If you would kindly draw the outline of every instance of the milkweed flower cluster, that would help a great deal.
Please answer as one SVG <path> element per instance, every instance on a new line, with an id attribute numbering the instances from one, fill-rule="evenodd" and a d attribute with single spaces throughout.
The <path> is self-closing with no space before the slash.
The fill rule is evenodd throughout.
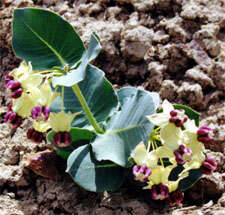
<path id="1" fill-rule="evenodd" d="M 12 102 L 9 106 L 6 114 L 4 120 L 7 123 L 11 124 L 13 129 L 17 129 L 22 123 L 24 118 L 30 117 L 33 121 L 33 126 L 27 130 L 27 138 L 34 142 L 38 143 L 42 142 L 45 138 L 45 133 L 51 129 L 56 132 L 54 136 L 54 141 L 56 145 L 67 146 L 71 144 L 71 137 L 69 133 L 70 129 L 70 125 L 74 118 L 78 113 L 73 114 L 69 113 L 64 113 L 62 109 L 60 113 L 51 113 L 50 108 L 52 103 L 60 94 L 55 91 L 52 91 L 51 84 L 51 77 L 57 73 L 57 71 L 43 71 L 41 72 L 32 70 L 31 62 L 27 64 L 24 60 L 17 69 L 15 69 L 7 75 L 5 77 L 5 88 L 9 91 Z"/>
<path id="2" fill-rule="evenodd" d="M 134 179 L 145 183 L 146 185 L 143 189 L 150 189 L 150 195 L 152 199 L 159 200 L 168 199 L 171 206 L 172 205 L 180 203 L 183 199 L 183 192 L 179 188 L 179 182 L 188 176 L 189 170 L 198 169 L 202 172 L 200 173 L 209 175 L 215 170 L 217 166 L 216 162 L 205 154 L 205 148 L 203 144 L 213 142 L 213 134 L 212 129 L 206 126 L 197 127 L 194 120 L 189 119 L 184 110 L 178 110 L 173 108 L 175 107 L 166 100 L 162 103 L 162 112 L 147 116 L 147 119 L 156 127 L 151 134 L 146 148 L 145 144 L 142 142 L 138 144 L 131 155 L 135 163 L 133 170 Z M 183 171 L 179 173 L 177 180 L 170 180 L 171 171 L 178 166 L 183 167 Z"/>

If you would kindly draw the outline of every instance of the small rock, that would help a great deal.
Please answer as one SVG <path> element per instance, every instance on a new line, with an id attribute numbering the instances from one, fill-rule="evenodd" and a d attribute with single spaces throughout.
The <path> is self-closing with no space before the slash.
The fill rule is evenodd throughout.
<path id="1" fill-rule="evenodd" d="M 191 84 L 187 82 L 183 82 L 181 86 L 179 88 L 177 92 L 178 94 L 178 98 L 180 98 L 187 102 L 190 106 L 200 109 L 204 108 L 203 107 L 202 105 L 203 101 L 203 96 L 202 87 L 198 84 Z"/>
<path id="2" fill-rule="evenodd" d="M 168 33 L 176 42 L 180 42 L 185 43 L 186 41 L 191 39 L 191 34 L 184 29 L 183 29 L 182 25 L 183 21 L 181 17 L 175 16 L 177 17 L 175 17 L 171 19 L 164 19 L 160 22 L 159 26 L 165 28 Z"/>
<path id="3" fill-rule="evenodd" d="M 25 166 L 25 167 L 29 168 L 37 174 L 50 179 L 57 180 L 61 178 L 60 174 L 57 169 L 57 167 L 56 169 L 58 157 L 59 158 L 55 152 L 48 150 L 44 150 L 46 151 L 39 152 L 32 155 L 24 162 Z"/>
<path id="4" fill-rule="evenodd" d="M 210 57 L 208 55 L 201 47 L 196 40 L 193 40 L 185 46 L 183 47 L 187 47 L 186 51 L 188 56 L 193 59 L 203 68 L 207 70 L 208 70 L 211 65 L 212 65 L 212 61 Z"/>
<path id="5" fill-rule="evenodd" d="M 215 87 L 215 85 L 212 80 L 213 79 L 209 78 L 203 71 L 202 72 L 199 66 L 197 66 L 193 68 L 186 71 L 185 76 L 186 77 L 196 81 L 204 88 L 209 87 Z"/>
<path id="6" fill-rule="evenodd" d="M 128 29 L 123 32 L 122 37 L 121 46 L 121 50 L 124 56 L 125 57 L 130 59 L 128 60 L 135 62 L 139 60 L 143 59 L 147 51 L 150 47 L 151 42 L 154 35 L 153 30 L 151 29 L 149 29 L 143 26 L 139 26 L 133 29 Z"/>
<path id="7" fill-rule="evenodd" d="M 164 44 L 168 42 L 170 38 L 171 37 L 162 30 L 160 30 L 158 31 L 154 34 L 153 41 L 153 42 L 157 43 L 161 43 Z"/>
<path id="8" fill-rule="evenodd" d="M 177 91 L 178 87 L 175 85 L 174 81 L 170 80 L 164 80 L 162 83 L 162 85 L 159 93 L 161 98 L 164 99 L 166 99 L 170 101 L 174 101 L 177 97 Z"/>
<path id="9" fill-rule="evenodd" d="M 197 201 L 201 200 L 205 198 L 209 199 L 210 198 L 216 197 L 222 194 L 225 190 L 225 183 L 223 179 L 221 174 L 217 172 L 215 172 L 211 175 L 203 175 L 201 179 L 192 187 L 187 191 L 187 194 L 188 198 L 192 199 L 192 201 Z"/>
<path id="10" fill-rule="evenodd" d="M 209 77 L 211 77 L 211 78 L 214 82 L 218 88 L 218 89 L 225 90 L 225 63 L 223 62 L 214 62 L 212 68 L 208 73 Z"/>

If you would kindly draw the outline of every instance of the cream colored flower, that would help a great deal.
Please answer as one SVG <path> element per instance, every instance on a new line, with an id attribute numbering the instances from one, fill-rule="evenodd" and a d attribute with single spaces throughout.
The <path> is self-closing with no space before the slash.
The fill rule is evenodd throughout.
<path id="1" fill-rule="evenodd" d="M 42 76 L 38 73 L 32 70 L 32 66 L 30 62 L 28 64 L 24 61 L 23 61 L 18 68 L 14 69 L 10 74 L 11 75 L 14 77 L 14 80 L 20 82 L 21 86 L 24 90 L 29 90 L 31 86 L 32 87 L 36 87 L 40 85 L 42 81 Z"/>
<path id="2" fill-rule="evenodd" d="M 39 91 L 40 89 L 40 96 L 38 100 L 38 103 L 43 106 L 47 106 L 50 107 L 50 106 L 54 100 L 55 99 L 60 95 L 60 94 L 56 92 L 52 92 L 52 90 L 48 81 L 46 81 L 40 86 Z"/>
<path id="3" fill-rule="evenodd" d="M 46 121 L 37 122 L 39 121 L 33 121 L 33 128 L 37 131 L 44 133 L 50 129 L 51 129 L 51 126 L 49 121 L 44 122 Z"/>
<path id="4" fill-rule="evenodd" d="M 155 151 L 147 152 L 147 150 L 145 144 L 142 142 L 140 142 L 136 147 L 134 151 L 131 155 L 131 156 L 134 160 L 136 164 L 140 166 L 144 164 L 149 168 L 154 168 L 158 166 L 157 164 L 158 162 L 158 158 Z"/>
<path id="5" fill-rule="evenodd" d="M 73 120 L 76 116 L 80 114 L 80 112 L 75 113 L 73 114 L 70 112 L 67 113 L 61 112 L 57 113 L 50 113 L 50 124 L 52 129 L 56 132 L 69 132 L 71 127 L 71 124 Z"/>
<path id="6" fill-rule="evenodd" d="M 13 102 L 12 110 L 17 113 L 17 114 L 23 118 L 30 116 L 32 108 L 34 108 L 38 103 L 39 94 L 39 90 L 36 88 L 34 88 L 30 87 L 29 92 L 25 93 L 23 93 L 21 97 L 17 99 L 14 99 Z"/>
<path id="7" fill-rule="evenodd" d="M 184 140 L 184 136 L 182 130 L 178 127 L 177 127 L 172 123 L 170 123 L 165 126 L 161 128 L 160 135 L 163 145 L 172 150 L 174 150 L 178 148 L 183 142 Z"/>
<path id="8" fill-rule="evenodd" d="M 175 109 L 174 108 L 173 105 L 166 100 L 165 99 L 162 105 L 163 112 L 161 113 L 157 113 L 152 115 L 146 116 L 147 118 L 152 124 L 163 127 L 167 125 L 169 122 L 170 116 L 170 112 Z"/>
<path id="9" fill-rule="evenodd" d="M 169 187 L 169 192 L 172 192 L 176 190 L 178 186 L 179 182 L 179 181 L 188 176 L 188 172 L 183 172 L 179 175 L 179 179 L 175 181 L 169 181 L 169 176 L 172 170 L 172 169 L 176 167 L 175 165 L 169 165 L 171 166 L 163 167 L 165 166 L 160 166 L 156 168 L 152 169 L 152 173 L 149 177 L 148 179 L 149 179 L 148 185 L 143 189 L 150 189 L 153 185 L 157 185 L 161 183 Z"/>
<path id="10" fill-rule="evenodd" d="M 188 170 L 193 169 L 197 169 L 201 166 L 205 159 L 205 153 L 204 155 L 205 149 L 204 145 L 200 142 L 198 141 L 197 136 L 197 132 L 198 128 L 195 124 L 194 120 L 190 120 L 185 126 L 184 134 L 185 138 L 186 146 L 192 150 L 192 158 L 191 162 L 185 164 L 185 168 Z"/>

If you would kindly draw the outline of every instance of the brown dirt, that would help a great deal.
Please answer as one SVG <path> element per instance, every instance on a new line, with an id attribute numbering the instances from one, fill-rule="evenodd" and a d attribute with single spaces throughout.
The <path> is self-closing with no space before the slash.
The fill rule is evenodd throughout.
<path id="1" fill-rule="evenodd" d="M 160 92 L 161 97 L 170 101 L 189 105 L 202 113 L 201 124 L 206 124 L 211 126 L 216 134 L 214 143 L 207 146 L 210 155 L 218 161 L 217 171 L 211 176 L 204 176 L 198 183 L 185 193 L 185 200 L 183 204 L 171 209 L 165 202 L 154 202 L 148 199 L 148 194 L 125 187 L 116 192 L 105 194 L 96 194 L 84 191 L 73 183 L 71 179 L 66 175 L 56 181 L 39 176 L 27 168 L 26 162 L 32 154 L 52 148 L 50 144 L 44 143 L 37 145 L 26 139 L 26 129 L 30 124 L 28 119 L 14 134 L 8 125 L 3 123 L 2 119 L 9 99 L 2 85 L 0 93 L 0 113 L 1 117 L 0 132 L 0 215 L 33 215 L 37 214 L 50 215 L 56 214 L 65 215 L 69 214 L 80 215 L 131 215 L 164 214 L 181 215 L 185 214 L 202 215 L 225 215 L 225 167 L 224 163 L 225 157 L 225 56 L 225 0 L 219 0 L 81 0 L 70 0 L 66 1 L 58 0 L 0 0 L 0 72 L 1 77 L 18 65 L 19 61 L 14 55 L 11 49 L 11 25 L 13 9 L 17 7 L 26 7 L 31 6 L 48 8 L 60 14 L 74 26 L 87 45 L 91 32 L 95 31 L 99 34 L 103 48 L 102 52 L 94 63 L 105 71 L 108 78 L 115 84 L 119 86 L 131 85 L 136 86 L 141 86 L 148 90 Z"/>

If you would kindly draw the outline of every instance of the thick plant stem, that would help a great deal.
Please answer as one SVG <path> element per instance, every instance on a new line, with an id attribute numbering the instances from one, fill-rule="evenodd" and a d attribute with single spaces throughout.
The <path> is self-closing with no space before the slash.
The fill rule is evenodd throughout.
<path id="1" fill-rule="evenodd" d="M 80 90 L 79 86 L 76 84 L 72 86 L 73 90 L 77 97 L 87 117 L 90 123 L 94 128 L 96 132 L 101 133 L 103 133 L 102 129 L 101 129 L 93 115 L 89 108 L 87 103 L 84 97 L 83 96 L 82 92 Z"/>

